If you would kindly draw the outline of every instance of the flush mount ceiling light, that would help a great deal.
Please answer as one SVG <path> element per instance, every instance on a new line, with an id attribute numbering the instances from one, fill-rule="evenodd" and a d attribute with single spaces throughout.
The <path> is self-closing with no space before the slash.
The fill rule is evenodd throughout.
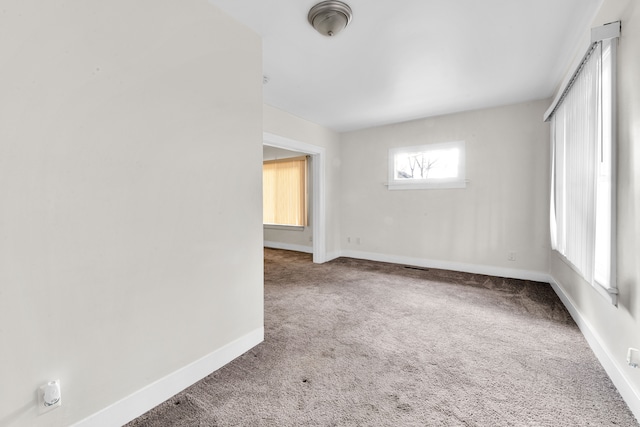
<path id="1" fill-rule="evenodd" d="M 308 15 L 308 21 L 317 31 L 326 36 L 330 37 L 335 35 L 347 26 L 352 19 L 352 10 L 348 5 L 340 1 L 330 1 L 320 2 L 311 8 Z"/>

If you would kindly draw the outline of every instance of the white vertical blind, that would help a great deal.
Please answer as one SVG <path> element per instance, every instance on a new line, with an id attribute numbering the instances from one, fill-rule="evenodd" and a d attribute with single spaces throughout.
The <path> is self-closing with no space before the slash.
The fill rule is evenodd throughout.
<path id="1" fill-rule="evenodd" d="M 595 254 L 594 281 L 600 286 L 610 290 L 615 289 L 615 272 L 612 266 L 615 251 L 613 246 L 615 241 L 615 177 L 615 130 L 613 121 L 615 114 L 615 98 L 613 90 L 615 83 L 613 71 L 614 65 L 615 46 L 611 39 L 602 41 L 600 46 L 601 62 L 600 95 L 601 99 L 600 144 L 597 148 L 596 209 Z"/>
<path id="2" fill-rule="evenodd" d="M 617 291 L 615 281 L 615 229 L 615 128 L 614 124 L 615 106 L 615 43 L 617 38 L 597 41 L 590 49 L 579 68 L 571 79 L 569 88 L 565 90 L 550 110 L 552 154 L 552 178 L 550 222 L 552 247 L 566 258 L 571 265 L 590 283 L 604 295 L 609 296 L 615 305 Z"/>
<path id="3" fill-rule="evenodd" d="M 591 281 L 593 274 L 593 257 L 594 237 L 592 231 L 595 227 L 595 214 L 594 210 L 596 149 L 598 136 L 598 116 L 599 108 L 597 107 L 599 64 L 596 54 L 591 56 L 574 82 L 572 87 L 552 118 L 551 125 L 554 136 L 557 180 L 555 201 L 556 213 L 557 250 L 564 255 L 573 264 L 586 280 Z"/>

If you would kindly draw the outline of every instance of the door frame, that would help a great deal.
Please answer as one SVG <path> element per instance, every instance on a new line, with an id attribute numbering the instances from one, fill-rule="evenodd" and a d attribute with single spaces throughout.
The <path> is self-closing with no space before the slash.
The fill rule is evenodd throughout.
<path id="1" fill-rule="evenodd" d="M 263 145 L 283 149 L 300 152 L 312 156 L 311 168 L 312 184 L 312 213 L 313 235 L 313 262 L 320 264 L 326 262 L 326 219 L 325 166 L 325 148 L 311 144 L 287 138 L 267 132 L 263 132 Z"/>

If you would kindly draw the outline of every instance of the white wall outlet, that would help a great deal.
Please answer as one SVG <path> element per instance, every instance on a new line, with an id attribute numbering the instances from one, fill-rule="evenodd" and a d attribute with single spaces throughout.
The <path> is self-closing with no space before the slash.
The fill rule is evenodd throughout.
<path id="1" fill-rule="evenodd" d="M 347 237 L 347 243 L 351 243 L 351 237 Z"/>
<path id="2" fill-rule="evenodd" d="M 634 348 L 630 348 L 628 349 L 627 358 L 627 362 L 630 366 L 634 368 L 638 368 L 640 364 L 640 350 Z"/>
<path id="3" fill-rule="evenodd" d="M 517 256 L 516 252 L 512 252 L 514 251 L 508 253 L 508 260 L 511 261 L 516 261 L 517 257 Z"/>
<path id="4" fill-rule="evenodd" d="M 360 237 L 356 237 L 356 244 L 359 245 L 361 244 L 361 240 Z"/>
<path id="5" fill-rule="evenodd" d="M 61 393 L 60 380 L 55 380 L 47 383 L 39 388 L 38 393 L 38 406 L 40 414 L 47 412 L 57 407 L 61 406 Z"/>

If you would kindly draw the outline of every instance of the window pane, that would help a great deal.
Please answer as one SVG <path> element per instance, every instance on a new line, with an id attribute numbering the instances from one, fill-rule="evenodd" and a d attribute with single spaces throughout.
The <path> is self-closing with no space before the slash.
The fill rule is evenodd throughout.
<path id="1" fill-rule="evenodd" d="M 595 264 L 594 279 L 601 285 L 607 288 L 611 287 L 612 229 L 612 193 L 613 189 L 612 174 L 613 157 L 612 152 L 612 98 L 612 75 L 611 46 L 609 41 L 604 48 L 602 54 L 602 73 L 601 102 L 602 110 L 601 114 L 602 138 L 600 142 L 597 171 L 596 204 L 595 256 Z"/>
<path id="2" fill-rule="evenodd" d="M 464 141 L 453 142 L 411 147 L 389 149 L 389 189 L 436 188 L 461 188 L 466 186 L 464 179 Z"/>
<path id="3" fill-rule="evenodd" d="M 396 179 L 433 179 L 454 178 L 458 176 L 459 160 L 460 149 L 456 148 L 450 149 L 402 153 L 396 154 L 395 159 L 395 175 Z"/>

